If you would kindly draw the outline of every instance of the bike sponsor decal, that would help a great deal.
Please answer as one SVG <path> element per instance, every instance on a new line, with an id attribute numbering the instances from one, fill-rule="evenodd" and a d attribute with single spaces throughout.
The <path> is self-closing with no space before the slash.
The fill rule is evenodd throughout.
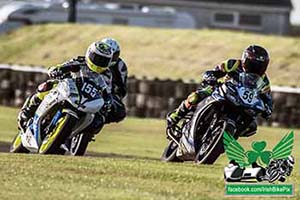
<path id="1" fill-rule="evenodd" d="M 287 177 L 291 175 L 295 162 L 294 157 L 291 155 L 294 141 L 294 132 L 292 131 L 287 134 L 270 150 L 266 150 L 267 145 L 267 141 L 254 141 L 251 145 L 252 149 L 247 151 L 240 144 L 233 136 L 225 132 L 223 138 L 224 146 L 226 154 L 230 162 L 229 165 L 224 168 L 224 177 L 226 182 L 249 182 L 249 179 L 253 184 L 253 181 L 259 182 L 266 181 L 273 184 L 275 181 L 285 182 Z M 225 194 L 228 195 L 293 195 L 293 185 L 276 185 L 272 184 L 268 185 L 244 184 L 226 184 L 225 189 Z"/>

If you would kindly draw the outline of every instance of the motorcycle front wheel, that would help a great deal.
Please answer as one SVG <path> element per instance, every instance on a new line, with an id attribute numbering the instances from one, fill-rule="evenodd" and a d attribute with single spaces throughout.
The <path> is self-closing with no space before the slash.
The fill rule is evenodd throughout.
<path id="1" fill-rule="evenodd" d="M 222 120 L 221 120 L 217 122 L 215 126 L 211 131 L 208 136 L 209 138 L 205 140 L 206 141 L 202 143 L 200 148 L 195 158 L 195 162 L 198 164 L 213 164 L 217 159 L 224 151 L 223 142 L 223 134 L 225 130 L 226 126 L 226 122 Z"/>
<path id="2" fill-rule="evenodd" d="M 47 134 L 47 135 L 42 142 L 42 143 L 39 149 L 39 153 L 42 154 L 62 154 L 60 146 L 65 142 L 66 138 L 70 135 L 75 124 L 77 120 L 75 117 L 67 113 L 63 113 L 62 117 L 59 119 L 56 125 L 51 132 Z"/>
<path id="3" fill-rule="evenodd" d="M 11 144 L 10 148 L 10 152 L 13 153 L 29 153 L 29 150 L 24 147 L 22 143 L 21 136 L 21 135 L 19 132 L 14 138 Z"/>

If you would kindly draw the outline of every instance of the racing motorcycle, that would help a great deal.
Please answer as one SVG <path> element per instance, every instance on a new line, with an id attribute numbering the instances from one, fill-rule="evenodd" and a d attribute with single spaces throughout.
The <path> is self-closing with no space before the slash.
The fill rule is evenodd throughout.
<path id="1" fill-rule="evenodd" d="M 97 112 L 106 106 L 100 92 L 102 85 L 105 86 L 105 81 L 98 86 L 80 70 L 74 77 L 63 78 L 58 80 L 57 86 L 53 88 L 40 104 L 35 113 L 34 117 L 29 120 L 25 128 L 19 127 L 19 132 L 14 138 L 11 145 L 10 152 L 17 153 L 28 153 L 51 154 L 64 154 L 68 152 L 72 155 L 83 155 L 87 148 L 88 144 L 92 139 L 93 135 L 83 132 L 92 122 Z"/>
<path id="2" fill-rule="evenodd" d="M 231 135 L 236 139 L 246 135 L 249 122 L 256 118 L 258 114 L 263 112 L 267 109 L 260 97 L 260 92 L 264 85 L 264 83 L 261 77 L 255 74 L 249 73 L 239 73 L 226 81 L 214 90 L 212 94 L 199 103 L 194 113 L 189 113 L 182 121 L 181 125 L 176 126 L 173 130 L 173 135 L 178 136 L 178 137 L 170 136 L 170 141 L 164 151 L 161 158 L 163 161 L 172 162 L 194 161 L 200 164 L 213 164 L 224 151 L 223 140 L 222 140 L 224 131 Z"/>

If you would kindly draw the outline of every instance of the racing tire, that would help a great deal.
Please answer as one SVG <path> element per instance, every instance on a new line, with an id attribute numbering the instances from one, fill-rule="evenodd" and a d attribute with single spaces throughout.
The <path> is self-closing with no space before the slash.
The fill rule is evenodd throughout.
<path id="1" fill-rule="evenodd" d="M 82 134 L 78 134 L 72 137 L 71 141 L 70 154 L 70 155 L 75 156 L 83 156 L 85 153 L 89 143 L 91 141 L 92 137 L 92 135 L 87 133 L 80 133 Z"/>
<path id="2" fill-rule="evenodd" d="M 10 148 L 10 152 L 13 153 L 29 153 L 30 151 L 23 146 L 20 133 L 18 133 L 14 138 L 12 141 Z"/>
<path id="3" fill-rule="evenodd" d="M 221 127 L 217 127 L 215 128 L 219 128 L 218 132 L 215 137 L 214 137 L 212 142 L 206 146 L 206 150 L 203 151 L 203 143 L 202 146 L 197 153 L 196 157 L 195 158 L 195 162 L 198 164 L 213 164 L 217 159 L 224 151 L 223 138 L 223 134 L 225 130 L 226 126 L 226 122 L 221 120 L 217 123 L 221 123 L 224 124 L 219 126 Z"/>
<path id="4" fill-rule="evenodd" d="M 178 151 L 178 146 L 174 141 L 170 141 L 164 151 L 161 157 L 161 161 L 168 162 L 183 162 L 183 160 L 179 159 L 176 155 L 177 149 Z"/>
<path id="5" fill-rule="evenodd" d="M 63 113 L 62 117 L 59 119 L 56 125 L 52 131 L 45 137 L 39 149 L 38 153 L 43 154 L 57 154 L 61 155 L 62 151 L 60 147 L 65 141 L 72 131 L 72 129 L 77 121 L 77 119 L 73 116 L 67 113 Z"/>

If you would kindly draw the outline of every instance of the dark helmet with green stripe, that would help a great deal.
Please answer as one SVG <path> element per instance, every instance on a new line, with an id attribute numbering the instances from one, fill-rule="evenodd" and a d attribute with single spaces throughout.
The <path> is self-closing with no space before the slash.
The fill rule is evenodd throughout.
<path id="1" fill-rule="evenodd" d="M 99 41 L 100 42 L 95 42 L 90 45 L 87 50 L 85 57 L 87 65 L 89 68 L 91 70 L 97 73 L 101 73 L 105 71 L 111 63 L 113 55 L 113 51 L 111 47 L 107 44 L 103 42 Z"/>
<path id="2" fill-rule="evenodd" d="M 266 49 L 260 46 L 256 45 L 249 45 L 244 51 L 242 55 L 242 65 L 245 71 L 249 73 L 254 73 L 259 75 L 262 76 L 266 71 L 270 60 L 269 55 Z"/>

